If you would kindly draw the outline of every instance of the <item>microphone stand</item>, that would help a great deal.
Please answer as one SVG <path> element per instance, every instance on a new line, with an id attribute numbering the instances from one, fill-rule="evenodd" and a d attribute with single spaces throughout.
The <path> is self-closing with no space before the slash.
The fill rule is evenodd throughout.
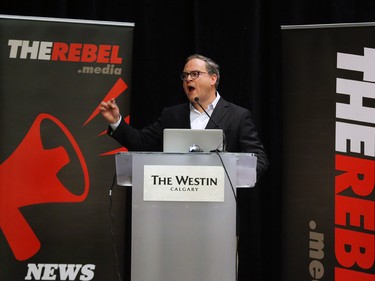
<path id="1" fill-rule="evenodd" d="M 233 185 L 229 176 L 227 172 L 223 161 L 219 153 L 217 153 L 225 171 L 226 171 L 227 176 L 231 186 L 236 204 L 236 229 L 237 243 L 236 262 L 237 266 L 236 267 L 236 279 L 238 275 L 238 247 L 240 230 L 240 222 L 239 209 L 237 197 Z M 216 123 L 211 117 L 200 103 L 198 97 L 195 97 L 194 100 L 200 107 L 209 118 L 215 126 L 217 129 L 221 129 L 223 132 L 223 147 L 222 151 L 226 151 L 226 138 L 224 130 L 218 125 Z"/>
<path id="2" fill-rule="evenodd" d="M 218 125 L 217 124 L 211 117 L 200 103 L 198 97 L 195 97 L 194 100 L 204 112 L 212 122 L 215 126 L 217 129 L 221 129 L 223 132 L 223 146 L 222 151 L 226 151 L 226 138 L 224 130 Z"/>

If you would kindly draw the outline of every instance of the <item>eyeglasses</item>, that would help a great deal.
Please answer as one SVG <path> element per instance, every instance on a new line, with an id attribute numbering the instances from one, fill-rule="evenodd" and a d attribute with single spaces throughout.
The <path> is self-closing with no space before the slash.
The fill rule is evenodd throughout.
<path id="1" fill-rule="evenodd" d="M 192 71 L 188 73 L 187 72 L 183 72 L 180 76 L 183 81 L 186 81 L 189 75 L 190 75 L 191 79 L 193 80 L 197 79 L 200 75 L 201 74 L 208 73 L 206 72 L 196 71 Z"/>

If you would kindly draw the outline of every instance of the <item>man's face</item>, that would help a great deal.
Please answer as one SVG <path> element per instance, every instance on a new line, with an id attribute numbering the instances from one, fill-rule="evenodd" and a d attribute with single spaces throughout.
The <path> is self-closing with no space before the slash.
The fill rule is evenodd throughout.
<path id="1" fill-rule="evenodd" d="M 184 68 L 183 73 L 190 74 L 183 81 L 183 87 L 188 99 L 189 99 L 192 103 L 197 96 L 202 104 L 203 102 L 204 104 L 212 102 L 215 97 L 215 89 L 216 75 L 211 75 L 207 73 L 206 67 L 206 63 L 199 59 L 192 59 L 186 63 Z M 199 72 L 199 76 L 194 78 L 194 72 Z"/>

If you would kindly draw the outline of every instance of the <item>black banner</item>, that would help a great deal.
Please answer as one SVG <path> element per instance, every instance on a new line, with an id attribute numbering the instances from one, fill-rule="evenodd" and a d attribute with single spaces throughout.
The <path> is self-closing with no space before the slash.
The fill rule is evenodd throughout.
<path id="1" fill-rule="evenodd" d="M 287 26 L 282 29 L 283 51 L 283 80 L 284 142 L 283 223 L 282 280 L 341 280 L 369 281 L 375 279 L 375 178 L 375 24 L 358 24 L 354 25 Z"/>
<path id="2" fill-rule="evenodd" d="M 105 135 L 107 125 L 97 108 L 101 101 L 116 98 L 125 117 L 129 114 L 129 106 L 132 57 L 133 24 L 127 23 L 78 21 L 65 19 L 25 18 L 2 16 L 0 20 L 0 97 L 1 111 L 0 118 L 1 130 L 0 139 L 1 155 L 0 178 L 0 257 L 1 263 L 0 280 L 117 280 L 116 261 L 111 233 L 111 226 L 116 243 L 116 250 L 120 263 L 118 271 L 123 274 L 124 254 L 130 249 L 124 249 L 124 236 L 125 190 L 116 189 L 112 209 L 115 219 L 111 225 L 109 192 L 115 173 L 114 153 L 123 149 L 113 140 Z"/>

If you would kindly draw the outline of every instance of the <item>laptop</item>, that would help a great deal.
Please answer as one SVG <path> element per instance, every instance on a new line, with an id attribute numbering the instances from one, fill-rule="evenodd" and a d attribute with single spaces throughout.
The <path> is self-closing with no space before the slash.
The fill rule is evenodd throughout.
<path id="1" fill-rule="evenodd" d="M 164 129 L 163 136 L 163 152 L 181 153 L 194 152 L 208 152 L 217 150 L 222 151 L 223 149 L 223 137 L 224 137 L 222 129 Z"/>

